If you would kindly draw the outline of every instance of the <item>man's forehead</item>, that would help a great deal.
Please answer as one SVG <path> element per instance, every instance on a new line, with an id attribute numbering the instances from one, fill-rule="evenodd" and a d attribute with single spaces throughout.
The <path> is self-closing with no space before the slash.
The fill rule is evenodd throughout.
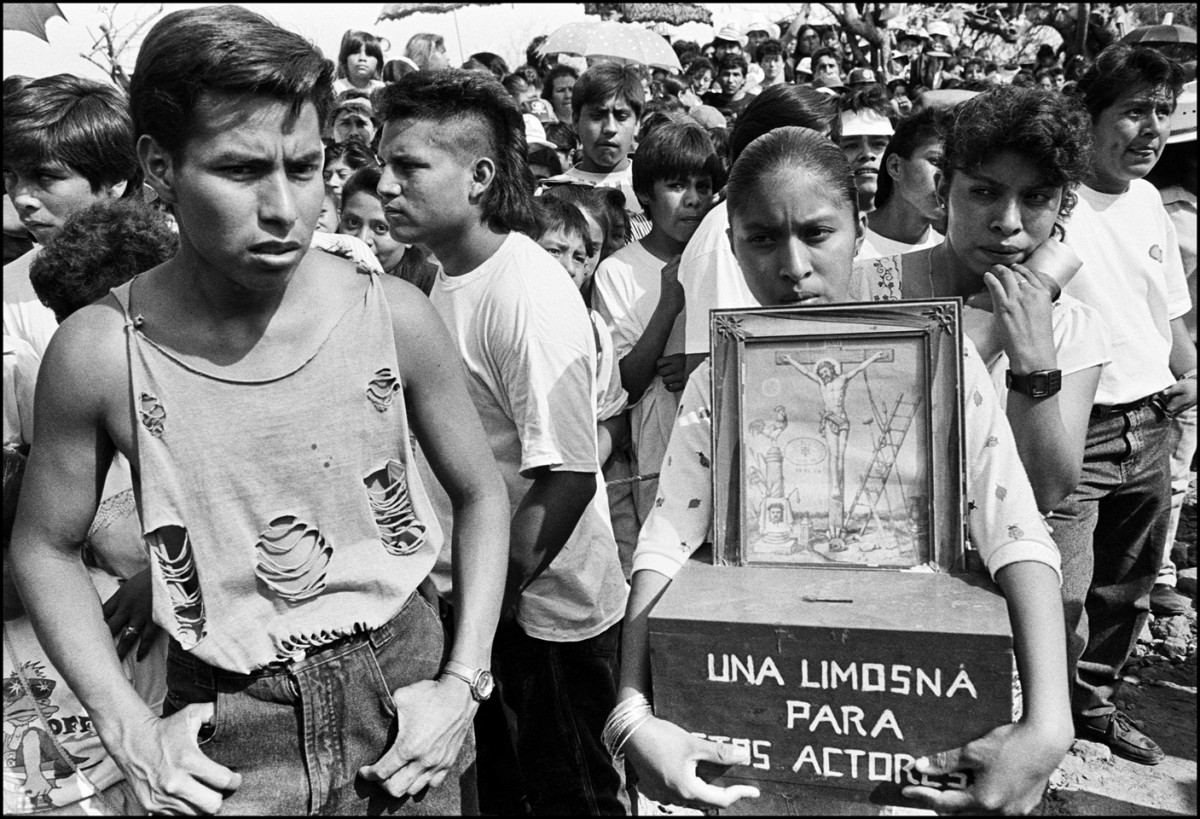
<path id="1" fill-rule="evenodd" d="M 615 95 L 597 103 L 589 103 L 583 107 L 599 112 L 612 111 L 616 112 L 621 111 L 625 111 L 632 112 L 632 107 L 625 98 L 619 95 Z"/>
<path id="2" fill-rule="evenodd" d="M 308 100 L 302 105 L 297 115 L 293 115 L 293 108 L 290 102 L 259 95 L 219 95 L 206 92 L 202 94 L 194 109 L 190 124 L 199 132 L 215 135 L 236 131 L 241 139 L 256 131 L 264 137 L 280 134 L 304 138 L 311 137 L 320 143 L 320 123 L 315 104 Z"/>

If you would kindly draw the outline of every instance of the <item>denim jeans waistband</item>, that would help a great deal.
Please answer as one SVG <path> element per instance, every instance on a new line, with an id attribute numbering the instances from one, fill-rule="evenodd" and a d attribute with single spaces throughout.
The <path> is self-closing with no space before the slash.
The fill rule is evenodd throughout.
<path id="1" fill-rule="evenodd" d="M 1156 407 L 1161 411 L 1165 412 L 1165 403 L 1160 393 L 1155 393 L 1128 403 L 1111 405 L 1093 405 L 1090 415 L 1091 420 L 1104 420 L 1120 413 L 1136 411 L 1148 407 Z"/>
<path id="2" fill-rule="evenodd" d="M 403 617 L 414 603 L 424 605 L 422 589 L 418 588 L 410 594 L 398 612 L 386 622 L 374 629 L 338 639 L 307 651 L 288 661 L 271 664 L 244 674 L 215 667 L 193 655 L 173 640 L 169 649 L 169 662 L 186 667 L 194 679 L 209 678 L 209 687 L 214 687 L 215 680 L 259 680 L 292 674 L 300 664 L 309 665 L 321 662 L 324 658 L 369 641 L 374 650 L 379 651 L 391 642 L 399 632 Z"/>

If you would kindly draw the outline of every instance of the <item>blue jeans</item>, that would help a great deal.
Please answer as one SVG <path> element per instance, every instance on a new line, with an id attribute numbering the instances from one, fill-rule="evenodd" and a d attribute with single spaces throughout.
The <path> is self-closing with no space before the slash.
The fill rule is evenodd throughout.
<path id="1" fill-rule="evenodd" d="M 1062 556 L 1064 613 L 1066 621 L 1068 661 L 1073 682 L 1072 709 L 1077 717 L 1098 717 L 1113 712 L 1112 698 L 1123 668 L 1149 615 L 1149 597 L 1162 559 L 1170 499 L 1169 422 L 1151 406 L 1107 415 L 1095 408 L 1088 429 L 1081 482 L 1073 493 L 1047 518 Z"/>
<path id="2" fill-rule="evenodd" d="M 497 632 L 492 661 L 504 706 L 511 711 L 515 725 L 516 773 L 524 784 L 523 790 L 535 815 L 626 815 L 621 778 L 599 739 L 605 722 L 615 704 L 620 623 L 587 640 L 566 643 L 550 642 L 529 637 L 514 623 L 505 623 Z M 480 787 L 510 792 L 494 801 L 511 803 L 521 794 L 502 778 L 513 775 L 512 766 L 488 770 L 488 762 L 504 760 L 504 751 L 488 754 L 481 752 Z M 490 730 L 489 745 L 501 744 L 509 739 Z M 503 718 L 497 718 L 492 727 L 503 728 Z"/>
<path id="3" fill-rule="evenodd" d="M 414 592 L 397 616 L 372 632 L 336 642 L 299 661 L 246 675 L 222 671 L 194 657 L 173 642 L 168 653 L 166 716 L 193 702 L 215 703 L 213 727 L 200 733 L 200 747 L 209 758 L 243 775 L 242 784 L 223 804 L 221 814 L 357 815 L 399 812 L 408 815 L 476 814 L 473 736 L 469 734 L 453 770 L 442 785 L 415 797 L 393 798 L 377 784 L 359 778 L 358 768 L 376 762 L 397 739 L 397 719 L 391 691 L 436 676 L 443 662 L 444 640 L 439 616 L 422 594 Z"/>

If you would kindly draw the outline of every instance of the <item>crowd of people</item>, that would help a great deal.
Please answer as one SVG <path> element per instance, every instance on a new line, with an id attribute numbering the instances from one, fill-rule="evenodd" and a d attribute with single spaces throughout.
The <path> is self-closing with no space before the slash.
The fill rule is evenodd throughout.
<path id="1" fill-rule="evenodd" d="M 961 297 L 968 541 L 1007 598 L 1024 708 L 1018 721 L 914 763 L 920 773 L 972 772 L 966 791 L 905 786 L 904 795 L 931 810 L 1029 813 L 1076 736 L 1105 744 L 1125 759 L 1154 766 L 1165 754 L 1113 703 L 1122 670 L 1149 615 L 1185 612 L 1194 604 L 1175 591 L 1171 547 L 1196 443 L 1196 67 L 1123 42 L 1068 65 L 1047 45 L 1027 71 L 957 43 L 947 22 L 900 32 L 888 66 L 855 65 L 837 28 L 765 23 L 719 30 L 711 44 L 673 43 L 683 71 L 543 52 L 537 37 L 517 70 L 485 52 L 452 69 L 441 36 L 417 32 L 393 61 L 371 32 L 347 30 L 335 62 L 304 39 L 237 5 L 171 12 L 156 23 L 140 47 L 129 91 L 70 75 L 4 78 L 4 806 L 6 813 L 620 814 L 727 807 L 756 789 L 705 782 L 696 763 L 749 764 L 747 751 L 654 716 L 648 614 L 712 530 L 714 469 L 709 330 L 710 310 Z M 833 513 L 817 545 L 846 536 Z"/>

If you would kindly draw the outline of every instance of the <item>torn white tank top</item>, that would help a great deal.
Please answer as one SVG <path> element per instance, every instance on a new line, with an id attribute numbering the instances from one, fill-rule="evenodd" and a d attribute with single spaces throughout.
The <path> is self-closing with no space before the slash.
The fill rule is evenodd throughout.
<path id="1" fill-rule="evenodd" d="M 386 623 L 429 573 L 443 537 L 412 461 L 412 451 L 389 306 L 375 273 L 363 295 L 310 352 L 300 351 L 286 370 L 266 380 L 232 380 L 215 365 L 202 370 L 144 335 L 135 292 L 137 279 L 112 291 L 124 311 L 130 368 L 143 532 L 150 553 L 154 588 L 154 619 L 188 650 L 214 666 L 241 673 L 304 656 L 304 651 Z"/>

